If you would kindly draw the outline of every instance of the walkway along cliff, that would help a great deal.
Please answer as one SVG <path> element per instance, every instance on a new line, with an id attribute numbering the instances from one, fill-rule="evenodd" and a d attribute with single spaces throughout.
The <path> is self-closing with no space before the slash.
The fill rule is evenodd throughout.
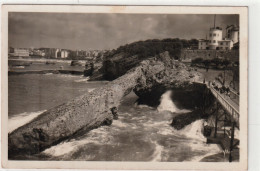
<path id="1" fill-rule="evenodd" d="M 200 80 L 201 78 L 201 74 L 189 67 L 177 61 L 171 59 L 168 53 L 164 52 L 157 56 L 143 61 L 137 66 L 131 69 L 124 75 L 111 82 L 104 87 L 98 88 L 93 91 L 76 98 L 68 102 L 53 108 L 43 113 L 29 123 L 15 130 L 9 134 L 8 141 L 8 151 L 9 159 L 12 159 L 20 155 L 31 155 L 36 154 L 51 146 L 59 143 L 74 136 L 98 127 L 104 124 L 107 124 L 112 121 L 113 117 L 111 109 L 119 106 L 121 99 L 133 90 L 141 99 L 154 99 L 150 102 L 158 101 L 161 95 L 165 90 L 172 89 L 176 90 L 177 96 L 182 98 L 182 96 L 178 96 L 178 92 L 186 92 L 187 96 L 194 96 L 193 101 L 185 101 L 180 105 L 189 106 L 189 103 L 196 103 L 195 106 L 202 102 L 197 103 L 203 94 L 203 93 L 193 95 L 197 90 L 205 88 L 205 85 L 201 86 L 193 82 Z"/>

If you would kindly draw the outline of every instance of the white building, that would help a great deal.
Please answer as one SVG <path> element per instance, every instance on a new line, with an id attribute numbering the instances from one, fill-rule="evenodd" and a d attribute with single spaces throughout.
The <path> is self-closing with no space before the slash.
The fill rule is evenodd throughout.
<path id="1" fill-rule="evenodd" d="M 231 40 L 232 40 L 234 44 L 238 42 L 239 42 L 239 27 L 238 27 L 234 25 L 229 25 L 231 26 L 227 26 L 226 29 L 226 35 L 227 33 L 226 37 Z"/>
<path id="2" fill-rule="evenodd" d="M 69 54 L 70 53 L 66 50 L 61 50 L 61 56 L 59 57 L 63 58 L 67 58 Z"/>
<path id="3" fill-rule="evenodd" d="M 209 44 L 209 40 L 203 39 L 201 39 L 199 40 L 198 49 L 208 49 Z"/>
<path id="4" fill-rule="evenodd" d="M 225 39 L 227 40 L 223 40 L 219 41 L 219 45 L 218 45 L 217 49 L 222 50 L 231 50 L 233 46 L 233 41 L 231 40 Z"/>
<path id="5" fill-rule="evenodd" d="M 9 54 L 12 56 L 27 57 L 29 57 L 29 49 L 23 48 L 14 48 L 12 53 Z"/>
<path id="6" fill-rule="evenodd" d="M 226 36 L 224 39 L 222 36 L 222 32 L 223 34 L 222 28 L 218 27 L 214 27 L 210 28 L 209 34 L 209 39 L 203 39 L 199 40 L 199 44 L 198 48 L 200 49 L 221 50 L 230 50 L 234 47 L 232 46 L 239 41 L 239 28 L 233 25 L 229 26 L 227 26 L 226 31 Z"/>
<path id="7" fill-rule="evenodd" d="M 209 36 L 209 49 L 216 49 L 218 46 L 219 41 L 223 40 L 222 39 L 222 28 L 218 27 L 212 27 L 211 29 L 210 27 Z"/>

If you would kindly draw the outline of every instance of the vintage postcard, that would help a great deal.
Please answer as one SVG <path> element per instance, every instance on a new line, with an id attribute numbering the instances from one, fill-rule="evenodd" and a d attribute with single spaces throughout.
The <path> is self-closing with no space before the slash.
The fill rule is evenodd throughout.
<path id="1" fill-rule="evenodd" d="M 2 165 L 6 168 L 68 168 L 101 169 L 144 169 L 247 170 L 247 118 L 248 28 L 248 7 L 154 6 L 86 6 L 64 5 L 2 5 L 2 54 L 1 58 L 2 110 Z"/>

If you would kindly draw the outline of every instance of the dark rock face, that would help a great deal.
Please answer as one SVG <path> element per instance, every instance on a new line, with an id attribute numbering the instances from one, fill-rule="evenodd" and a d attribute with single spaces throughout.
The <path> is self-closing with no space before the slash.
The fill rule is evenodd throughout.
<path id="1" fill-rule="evenodd" d="M 109 80 L 113 80 L 123 75 L 130 69 L 138 65 L 141 61 L 142 60 L 139 60 L 137 55 L 126 58 L 124 58 L 125 53 L 119 53 L 121 54 L 117 54 L 111 58 L 107 59 L 103 62 L 103 66 L 102 69 L 104 76 L 103 74 L 104 79 Z"/>
<path id="2" fill-rule="evenodd" d="M 189 113 L 178 115 L 174 117 L 171 124 L 175 129 L 179 130 L 199 119 L 207 119 L 212 116 L 215 112 L 219 112 L 219 108 L 217 108 L 217 102 L 213 95 L 211 93 L 205 86 L 197 84 L 196 87 L 193 91 L 184 92 L 186 93 L 181 93 L 180 100 L 181 98 L 180 102 L 184 103 L 183 100 L 184 98 L 192 100 L 192 102 L 189 102 L 188 106 L 193 106 L 193 111 Z M 198 88 L 199 85 L 199 90 Z"/>
<path id="3" fill-rule="evenodd" d="M 198 110 L 185 114 L 179 115 L 173 118 L 171 125 L 176 129 L 179 130 L 183 128 L 187 125 L 188 125 L 197 120 L 201 118 L 201 111 L 199 110 Z"/>
<path id="4" fill-rule="evenodd" d="M 172 60 L 167 52 L 165 52 L 151 60 L 150 65 L 151 68 L 145 71 L 143 75 L 139 78 L 138 83 L 134 90 L 135 93 L 140 97 L 139 102 L 142 103 L 147 103 L 154 106 L 159 104 L 160 97 L 165 91 L 169 90 L 178 90 L 193 91 L 195 86 L 193 82 L 201 79 L 201 74 L 197 72 L 192 68 L 187 66 L 179 61 Z M 179 97 L 177 93 L 172 92 L 175 98 Z M 148 61 L 143 61 L 144 63 Z"/>
<path id="5" fill-rule="evenodd" d="M 74 60 L 72 61 L 71 62 L 71 66 L 82 66 L 82 63 L 80 61 Z"/>

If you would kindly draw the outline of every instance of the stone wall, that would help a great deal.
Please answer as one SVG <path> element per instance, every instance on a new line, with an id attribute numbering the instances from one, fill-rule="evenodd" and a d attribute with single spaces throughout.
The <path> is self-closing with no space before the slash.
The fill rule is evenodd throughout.
<path id="1" fill-rule="evenodd" d="M 181 59 L 186 61 L 190 61 L 196 58 L 211 59 L 215 58 L 216 57 L 221 57 L 228 58 L 233 61 L 238 61 L 239 59 L 239 51 L 237 50 L 186 50 L 186 49 L 181 51 L 181 55 L 180 57 Z"/>

